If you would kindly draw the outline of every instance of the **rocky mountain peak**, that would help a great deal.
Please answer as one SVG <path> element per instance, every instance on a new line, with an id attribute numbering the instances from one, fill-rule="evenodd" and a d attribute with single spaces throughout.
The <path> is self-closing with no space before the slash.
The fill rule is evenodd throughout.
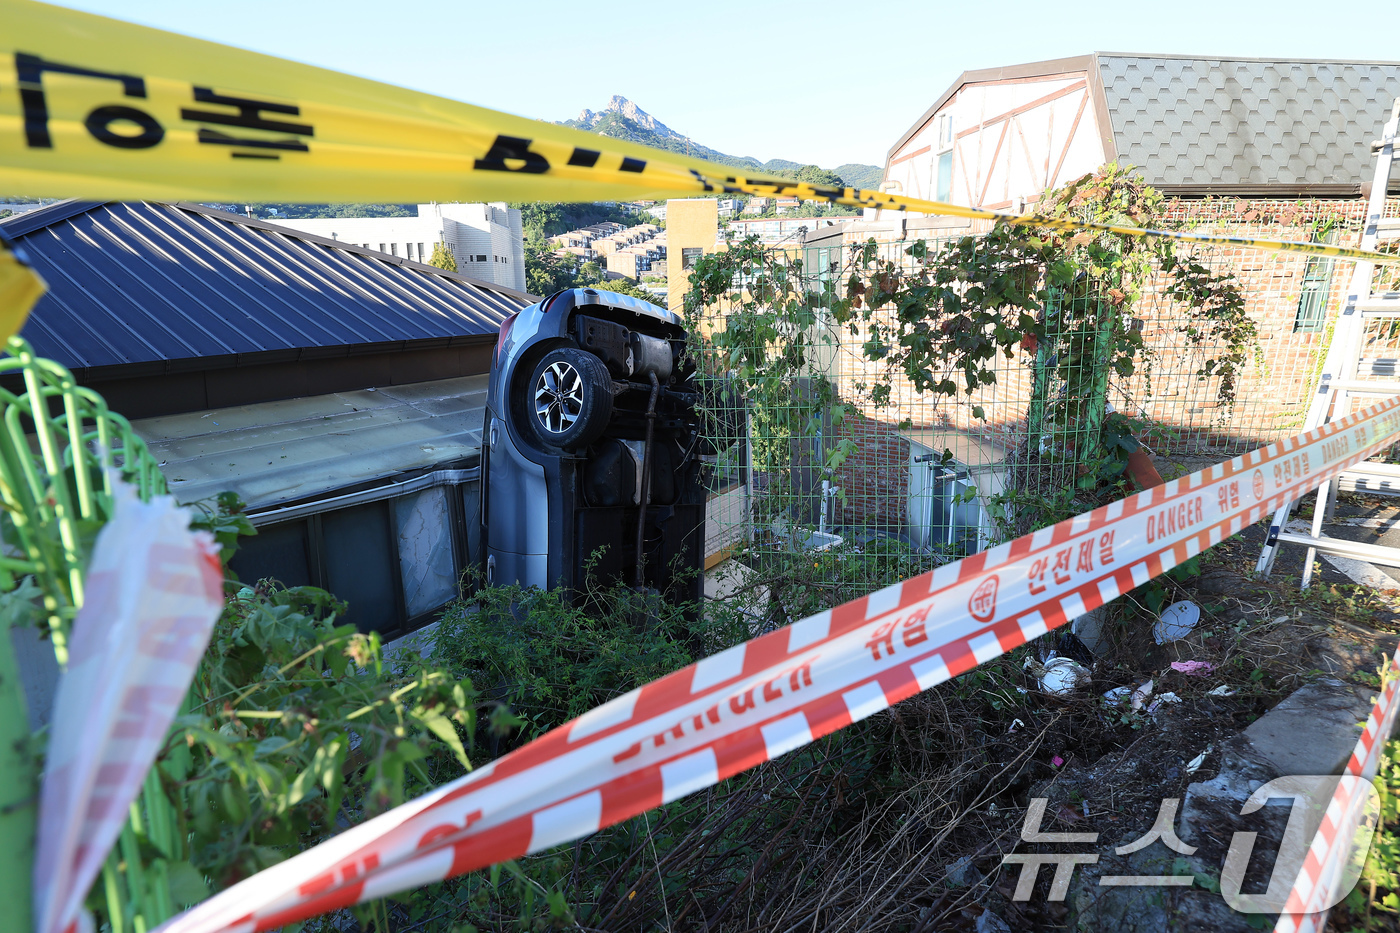
<path id="1" fill-rule="evenodd" d="M 681 137 L 630 100 L 621 95 L 612 95 L 605 109 L 598 111 L 584 109 L 577 119 L 577 123 L 584 128 L 592 128 L 602 119 L 610 113 L 615 113 L 660 137 Z"/>

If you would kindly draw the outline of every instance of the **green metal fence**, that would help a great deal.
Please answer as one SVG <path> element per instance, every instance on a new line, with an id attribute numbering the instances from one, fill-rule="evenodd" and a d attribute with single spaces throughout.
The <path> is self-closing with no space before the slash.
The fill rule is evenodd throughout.
<path id="1" fill-rule="evenodd" d="M 0 386 L 3 428 L 0 432 L 0 594 L 12 594 L 28 579 L 41 591 L 44 633 L 61 667 L 67 660 L 67 633 L 84 599 L 84 573 L 96 533 L 112 513 L 114 484 L 118 477 L 134 486 L 143 500 L 167 491 L 159 467 L 125 418 L 109 410 L 99 394 L 77 385 L 68 369 L 35 355 L 26 341 L 12 337 L 7 344 L 8 357 L 0 358 L 0 375 L 17 375 L 23 390 L 17 393 Z M 17 929 L 31 928 L 30 905 L 39 773 L 37 737 L 31 736 L 11 640 L 12 612 L 0 615 L 0 741 L 0 835 L 7 843 L 0 850 L 0 895 Z M 185 843 L 153 769 L 103 873 L 103 887 L 114 919 L 111 933 L 142 933 L 175 913 L 164 868 L 168 859 L 180 853 Z"/>
<path id="2" fill-rule="evenodd" d="M 861 247 L 849 242 L 773 251 L 790 265 L 800 262 L 807 289 L 824 295 L 814 321 L 794 321 L 763 350 L 777 361 L 794 334 L 802 333 L 805 364 L 785 393 L 739 385 L 747 413 L 745 450 L 732 449 L 716 459 L 749 463 L 743 490 L 727 489 L 730 501 L 742 493 L 743 506 L 710 509 L 707 536 L 743 543 L 732 550 L 761 579 L 780 578 L 774 622 L 826 606 L 1094 506 L 1118 481 L 1104 465 L 1141 443 L 1168 479 L 1299 431 L 1331 326 L 1312 327 L 1319 290 L 1317 270 L 1307 257 L 1225 248 L 1180 249 L 1175 260 L 1194 263 L 1203 277 L 1227 280 L 1243 297 L 1244 314 L 1257 330 L 1238 365 L 1233 390 L 1218 372 L 1229 342 L 1209 326 L 1191 326 L 1190 301 L 1162 268 L 1147 275 L 1128 319 L 1115 322 L 1108 303 L 1117 301 L 1086 275 L 1056 290 L 1035 310 L 1045 336 L 992 363 L 997 381 L 951 398 L 921 391 L 865 351 L 873 324 L 839 324 L 820 309 L 840 298 Z M 707 311 L 708 369 L 718 376 L 729 371 L 732 348 L 716 335 L 732 325 L 736 306 L 722 301 Z M 878 256 L 908 270 L 914 266 L 914 235 L 878 242 Z M 841 416 L 829 406 L 804 435 L 793 412 L 824 392 L 838 400 Z M 1338 261 L 1329 278 L 1325 323 L 1334 317 L 1351 263 Z M 1128 338 L 1141 343 L 1130 372 L 1115 367 L 1113 344 Z M 927 239 L 931 253 L 957 238 Z"/>

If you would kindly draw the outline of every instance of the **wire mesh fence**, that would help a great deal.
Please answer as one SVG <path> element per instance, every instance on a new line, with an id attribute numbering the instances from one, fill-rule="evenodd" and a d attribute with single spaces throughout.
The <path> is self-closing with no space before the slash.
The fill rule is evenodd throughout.
<path id="1" fill-rule="evenodd" d="M 846 241 L 768 250 L 770 259 L 810 297 L 800 302 L 738 277 L 730 296 L 708 306 L 698 322 L 706 371 L 731 381 L 744 420 L 744 439 L 718 455 L 707 522 L 708 554 L 734 557 L 757 578 L 780 581 L 779 619 L 833 604 L 1116 498 L 1134 487 L 1126 456 L 1139 447 L 1168 479 L 1299 432 L 1352 270 L 1352 262 L 1231 247 L 1178 247 L 1170 260 L 1153 264 L 1126 298 L 1083 271 L 1053 288 L 1041 277 L 1033 331 L 983 363 L 995 380 L 945 393 L 919 386 L 888 345 L 893 305 L 851 316 L 850 273 L 885 263 L 913 277 L 929 267 L 913 237 L 866 244 Z M 1390 373 L 1400 355 L 1400 328 L 1387 321 L 1367 335 L 1377 374 Z M 947 316 L 903 332 L 904 341 L 923 339 L 954 354 L 965 336 Z M 1227 292 L 1240 310 L 1231 327 L 1201 310 Z M 923 255 L 938 256 L 967 235 L 924 239 Z M 1183 286 L 1180 270 L 1190 267 L 1187 283 L 1215 282 L 1211 295 Z M 736 358 L 767 359 L 743 377 Z M 752 323 L 756 307 L 770 316 L 761 327 Z M 966 241 L 974 253 L 985 233 Z"/>

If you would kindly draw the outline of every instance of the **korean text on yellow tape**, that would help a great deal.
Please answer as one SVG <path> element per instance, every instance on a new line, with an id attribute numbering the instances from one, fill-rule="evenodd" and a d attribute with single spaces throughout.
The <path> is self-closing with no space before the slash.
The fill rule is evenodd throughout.
<path id="1" fill-rule="evenodd" d="M 13 74 L 15 92 L 0 91 L 0 175 L 7 189 L 33 196 L 208 201 L 397 202 L 465 200 L 566 201 L 683 197 L 719 191 L 792 195 L 837 203 L 995 220 L 1060 229 L 1088 229 L 1390 262 L 1400 258 L 1318 243 L 1218 237 L 1011 215 L 860 189 L 813 186 L 762 175 L 736 175 L 733 168 L 234 48 L 27 0 L 0 0 L 0 77 Z"/>

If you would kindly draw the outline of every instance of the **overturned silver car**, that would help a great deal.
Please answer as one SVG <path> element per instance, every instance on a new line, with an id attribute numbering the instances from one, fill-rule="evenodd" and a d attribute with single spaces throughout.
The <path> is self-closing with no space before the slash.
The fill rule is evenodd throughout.
<path id="1" fill-rule="evenodd" d="M 669 602 L 699 606 L 705 493 L 695 368 L 686 352 L 686 333 L 677 314 L 635 298 L 585 287 L 558 292 L 508 318 L 501 327 L 489 378 L 483 451 L 481 516 L 485 579 L 490 584 L 565 588 L 580 597 L 589 585 L 621 583 L 657 591 Z"/>

